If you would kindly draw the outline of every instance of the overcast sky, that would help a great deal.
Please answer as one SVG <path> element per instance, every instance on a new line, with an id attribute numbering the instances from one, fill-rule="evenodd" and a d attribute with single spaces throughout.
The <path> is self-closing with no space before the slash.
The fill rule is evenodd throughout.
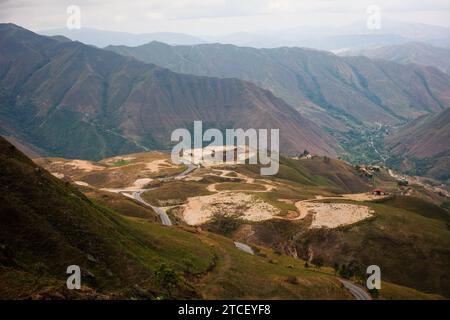
<path id="1" fill-rule="evenodd" d="M 377 5 L 382 9 L 382 18 L 406 22 L 417 22 L 450 27 L 450 0 L 444 0 L 268 0 L 112 0 L 108 1 L 100 0 L 0 0 L 0 21 L 14 23 L 35 31 L 65 27 L 68 15 L 66 11 L 69 5 L 78 5 L 81 10 L 81 23 L 83 27 L 139 33 L 161 31 L 189 33 L 195 35 L 220 35 L 237 32 L 269 31 L 302 26 L 340 26 L 366 18 L 366 10 L 369 5 Z"/>

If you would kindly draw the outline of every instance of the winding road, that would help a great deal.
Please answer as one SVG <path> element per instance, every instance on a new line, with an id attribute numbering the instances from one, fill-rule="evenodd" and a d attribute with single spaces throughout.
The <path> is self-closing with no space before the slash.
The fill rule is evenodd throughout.
<path id="1" fill-rule="evenodd" d="M 161 220 L 162 224 L 168 226 L 172 225 L 172 223 L 169 217 L 163 208 L 154 206 L 142 199 L 141 194 L 146 191 L 148 191 L 149 190 L 145 190 L 143 191 L 136 191 L 132 193 L 133 198 L 140 203 L 146 206 L 150 207 L 157 213 Z"/>
<path id="2" fill-rule="evenodd" d="M 341 283 L 345 286 L 356 299 L 357 300 L 372 300 L 371 296 L 362 288 L 358 286 L 347 280 L 339 279 Z"/>
<path id="3" fill-rule="evenodd" d="M 153 209 L 160 218 L 163 225 L 169 226 L 173 225 L 169 217 L 166 212 L 163 208 L 154 206 L 142 199 L 141 194 L 147 191 L 150 191 L 151 189 L 146 190 L 133 191 L 132 195 L 133 198 L 140 203 Z M 189 163 L 186 164 L 187 168 L 184 171 L 177 175 L 169 177 L 158 179 L 161 181 L 168 181 L 176 179 L 181 179 L 189 174 L 198 168 L 200 166 Z"/>

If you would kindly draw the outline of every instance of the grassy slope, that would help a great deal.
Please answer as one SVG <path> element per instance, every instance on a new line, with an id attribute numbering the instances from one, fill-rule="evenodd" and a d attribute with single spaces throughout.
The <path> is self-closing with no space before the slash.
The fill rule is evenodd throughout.
<path id="1" fill-rule="evenodd" d="M 58 180 L 36 165 L 3 140 L 0 140 L 0 165 L 5 169 L 0 178 L 0 201 L 1 205 L 0 226 L 0 278 L 2 282 L 0 298 L 25 298 L 31 296 L 90 298 L 133 297 L 155 297 L 165 291 L 155 283 L 153 272 L 163 262 L 180 272 L 185 271 L 184 260 L 192 261 L 192 269 L 185 276 L 186 282 L 172 294 L 176 297 L 237 298 L 253 297 L 270 298 L 350 298 L 349 294 L 342 289 L 334 277 L 305 270 L 301 267 L 301 261 L 286 257 L 280 257 L 280 262 L 270 263 L 267 258 L 249 255 L 237 250 L 231 240 L 219 236 L 174 228 L 167 228 L 147 220 L 127 219 L 108 209 L 93 203 L 76 189 Z M 66 267 L 71 264 L 79 264 L 83 272 L 83 291 L 75 293 L 64 289 Z M 301 276 L 300 285 L 292 285 L 285 282 L 288 276 Z M 288 264 L 295 267 L 287 268 Z"/>
<path id="2" fill-rule="evenodd" d="M 160 220 L 159 219 L 155 212 L 151 208 L 141 205 L 137 203 L 131 199 L 127 198 L 122 195 L 108 192 L 104 192 L 97 190 L 89 188 L 83 188 L 87 190 L 83 191 L 88 198 L 92 200 L 98 204 L 111 209 L 125 216 L 146 219 L 151 220 L 156 222 Z M 80 190 L 84 190 L 81 187 Z"/>
<path id="3" fill-rule="evenodd" d="M 321 232 L 316 230 L 307 231 L 297 242 L 298 252 L 305 254 L 309 248 L 313 251 L 316 258 L 321 257 L 327 265 L 355 263 L 365 270 L 364 266 L 375 264 L 381 267 L 383 279 L 392 282 L 415 288 L 425 292 L 435 292 L 446 296 L 450 295 L 450 279 L 447 274 L 450 263 L 450 232 L 447 221 L 449 216 L 448 212 L 435 206 L 430 212 L 430 204 L 419 199 L 404 197 L 397 197 L 382 203 L 364 203 L 374 209 L 376 213 L 375 218 L 350 226 Z"/>
<path id="4" fill-rule="evenodd" d="M 164 182 L 161 186 L 154 190 L 148 191 L 143 194 L 143 199 L 154 205 L 159 206 L 163 206 L 167 204 L 173 205 L 178 204 L 185 202 L 188 197 L 204 195 L 210 194 L 206 189 L 207 184 L 198 182 L 191 182 L 173 181 L 168 182 Z"/>
<path id="5" fill-rule="evenodd" d="M 450 247 L 449 212 L 429 202 L 414 197 L 396 196 L 381 203 L 364 203 L 376 210 L 376 217 L 345 228 L 333 230 L 308 231 L 304 222 L 272 221 L 251 225 L 256 234 L 252 238 L 252 242 L 289 252 L 292 245 L 292 239 L 297 239 L 296 244 L 298 254 L 306 260 L 309 256 L 308 248 L 313 249 L 315 256 L 323 258 L 329 267 L 336 263 L 341 264 L 353 261 L 362 266 L 378 264 L 382 267 L 384 280 L 412 287 L 427 292 L 435 292 L 449 296 L 450 280 L 446 274 L 450 263 Z M 271 192 L 255 195 L 279 208 L 285 213 L 296 208 L 293 204 L 276 201 L 280 199 L 303 199 L 312 198 L 316 195 L 332 195 L 347 192 L 360 192 L 369 189 L 369 181 L 359 177 L 351 167 L 338 160 L 325 161 L 322 157 L 311 160 L 293 160 L 282 157 L 280 172 L 273 180 L 284 182 Z M 376 179 L 376 185 L 392 191 L 389 187 L 392 179 L 384 176 Z M 247 166 L 237 170 L 246 174 L 256 173 L 259 169 L 253 166 Z"/>
<path id="6" fill-rule="evenodd" d="M 313 159 L 297 160 L 288 157 L 280 156 L 280 163 L 279 172 L 273 177 L 268 176 L 269 179 L 274 178 L 282 179 L 285 182 L 289 182 L 293 183 L 297 186 L 305 186 L 309 188 L 314 187 L 320 187 L 330 192 L 341 193 L 363 192 L 369 189 L 367 182 L 364 178 L 358 176 L 356 170 L 350 165 L 343 161 L 322 157 L 314 157 Z M 246 165 L 244 169 L 238 168 L 242 173 L 250 172 L 254 174 L 259 173 L 259 166 L 253 165 Z"/>

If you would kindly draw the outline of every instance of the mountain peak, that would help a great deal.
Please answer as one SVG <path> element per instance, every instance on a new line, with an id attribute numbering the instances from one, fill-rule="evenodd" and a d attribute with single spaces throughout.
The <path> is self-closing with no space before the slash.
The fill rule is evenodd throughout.
<path id="1" fill-rule="evenodd" d="M 49 154 L 58 156 L 93 159 L 151 149 L 165 149 L 171 147 L 170 136 L 174 129 L 191 126 L 194 120 L 201 120 L 216 128 L 249 128 L 280 129 L 281 150 L 286 153 L 297 153 L 307 149 L 316 154 L 335 156 L 341 149 L 333 137 L 297 112 L 281 99 L 251 83 L 236 79 L 225 79 L 181 74 L 125 57 L 115 53 L 85 45 L 79 42 L 61 42 L 29 32 L 26 47 L 21 37 L 8 37 L 2 40 L 0 57 L 11 68 L 0 77 L 0 84 L 10 92 L 7 101 L 14 101 L 13 105 L 3 106 L 7 112 L 0 121 L 10 123 L 15 132 L 11 132 L 26 142 L 30 140 Z"/>

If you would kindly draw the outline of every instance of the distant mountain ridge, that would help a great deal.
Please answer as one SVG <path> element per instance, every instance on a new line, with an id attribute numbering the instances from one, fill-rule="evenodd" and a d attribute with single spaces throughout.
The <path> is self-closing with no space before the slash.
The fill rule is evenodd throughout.
<path id="1" fill-rule="evenodd" d="M 48 36 L 63 36 L 72 40 L 95 46 L 102 48 L 109 45 L 126 45 L 135 46 L 144 44 L 153 41 L 159 41 L 171 44 L 188 45 L 204 43 L 206 41 L 194 36 L 182 33 L 163 32 L 145 33 L 139 34 L 124 32 L 102 30 L 82 27 L 81 29 L 69 29 L 65 28 L 40 31 L 37 33 Z"/>
<path id="2" fill-rule="evenodd" d="M 306 149 L 314 153 L 335 156 L 342 150 L 334 138 L 310 121 L 304 118 L 291 107 L 268 91 L 263 90 L 251 83 L 235 79 L 222 79 L 178 74 L 151 64 L 146 64 L 126 57 L 77 42 L 63 42 L 39 35 L 11 24 L 1 24 L 0 32 L 0 134 L 15 137 L 45 151 L 47 155 L 61 156 L 71 158 L 97 159 L 149 149 L 163 149 L 171 147 L 170 134 L 176 128 L 192 126 L 194 120 L 202 120 L 205 127 L 228 128 L 280 128 L 281 151 L 285 153 L 299 153 Z"/>
<path id="3" fill-rule="evenodd" d="M 415 41 L 420 41 L 438 46 L 444 47 L 450 45 L 450 28 L 419 23 L 407 23 L 389 20 L 383 17 L 381 20 L 381 29 L 368 29 L 366 19 L 361 19 L 350 24 L 342 26 L 332 27 L 312 27 L 304 26 L 275 31 L 257 32 L 239 32 L 217 37 L 204 37 L 211 42 L 216 42 L 241 46 L 248 46 L 258 48 L 273 48 L 286 46 L 305 47 L 336 52 L 351 49 L 360 49 L 375 46 L 397 45 L 408 42 Z"/>
<path id="4" fill-rule="evenodd" d="M 106 49 L 150 63 L 154 63 L 177 72 L 207 76 L 226 78 L 232 77 L 250 81 L 270 91 L 324 127 L 346 132 L 349 128 L 371 126 L 377 123 L 399 123 L 430 112 L 436 112 L 450 106 L 450 77 L 436 69 L 420 66 L 407 66 L 387 61 L 371 60 L 365 57 L 340 57 L 328 52 L 302 48 L 291 48 L 259 49 L 218 44 L 206 44 L 191 46 L 170 46 L 156 41 L 139 47 L 110 46 Z"/>
<path id="5" fill-rule="evenodd" d="M 433 66 L 450 75 L 450 49 L 437 47 L 425 43 L 417 42 L 411 42 L 400 45 L 386 46 L 356 50 L 351 50 L 340 53 L 343 56 L 358 56 L 356 55 L 366 56 L 373 59 L 384 59 L 404 64 L 413 63 L 428 66 Z"/>

